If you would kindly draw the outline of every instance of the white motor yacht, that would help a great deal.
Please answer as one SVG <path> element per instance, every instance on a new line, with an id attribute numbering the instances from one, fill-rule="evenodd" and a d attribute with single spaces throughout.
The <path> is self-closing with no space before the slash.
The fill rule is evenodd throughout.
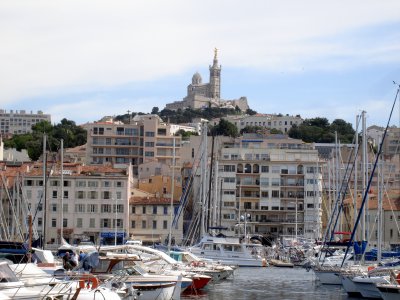
<path id="1" fill-rule="evenodd" d="M 240 243 L 239 238 L 205 236 L 201 240 L 199 244 L 187 249 L 189 251 L 202 258 L 211 259 L 229 265 L 234 265 L 246 267 L 265 267 L 267 264 L 266 259 L 262 257 L 264 246 L 257 244 L 252 244 Z"/>

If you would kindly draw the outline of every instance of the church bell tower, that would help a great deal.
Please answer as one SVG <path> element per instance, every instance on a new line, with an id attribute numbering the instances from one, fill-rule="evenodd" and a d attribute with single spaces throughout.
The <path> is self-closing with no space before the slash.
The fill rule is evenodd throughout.
<path id="1" fill-rule="evenodd" d="M 220 99 L 221 95 L 220 94 L 221 85 L 220 87 L 221 81 L 221 66 L 218 66 L 218 60 L 217 58 L 218 50 L 216 47 L 214 50 L 214 56 L 213 65 L 209 66 L 210 74 L 210 79 L 209 83 L 210 85 L 209 89 L 209 93 L 208 98 Z"/>

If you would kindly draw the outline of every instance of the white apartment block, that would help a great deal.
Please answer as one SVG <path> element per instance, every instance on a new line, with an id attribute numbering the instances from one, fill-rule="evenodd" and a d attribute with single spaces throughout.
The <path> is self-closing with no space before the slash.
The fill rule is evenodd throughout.
<path id="1" fill-rule="evenodd" d="M 299 115 L 295 116 L 286 115 L 278 114 L 255 114 L 257 115 L 235 116 L 228 116 L 223 118 L 227 120 L 232 123 L 237 127 L 239 132 L 247 126 L 257 126 L 262 127 L 268 129 L 276 129 L 281 131 L 286 134 L 295 123 L 298 127 L 302 122 L 303 124 L 303 119 Z"/>
<path id="2" fill-rule="evenodd" d="M 5 135 L 10 134 L 24 134 L 32 132 L 31 127 L 36 124 L 42 121 L 46 121 L 51 122 L 51 116 L 48 114 L 44 114 L 41 110 L 36 113 L 31 112 L 27 112 L 24 110 L 10 110 L 8 113 L 5 109 L 0 109 L 0 130 L 1 134 Z"/>
<path id="3" fill-rule="evenodd" d="M 102 122 L 90 123 L 83 125 L 87 131 L 86 164 L 94 165 L 98 164 L 123 165 L 132 164 L 134 174 L 138 175 L 138 166 L 143 163 L 154 161 L 172 166 L 174 159 L 176 168 L 180 167 L 180 158 L 181 136 L 175 136 L 171 125 L 163 122 L 159 116 L 155 115 L 145 115 L 141 116 L 136 116 L 129 124 L 125 124 L 109 122 Z"/>
<path id="4" fill-rule="evenodd" d="M 60 165 L 48 171 L 49 175 L 46 181 L 46 189 L 43 185 L 43 170 L 41 165 L 32 168 L 24 175 L 23 184 L 23 193 L 34 216 L 34 223 L 40 235 L 44 236 L 46 244 L 58 245 L 60 241 L 60 233 L 63 232 L 64 239 L 71 243 L 76 243 L 87 238 L 98 244 L 114 244 L 117 235 L 117 243 L 121 244 L 128 236 L 129 204 L 128 200 L 130 193 L 130 183 L 132 179 L 130 168 L 122 169 L 116 169 L 104 166 L 84 166 L 77 164 L 64 164 L 63 181 L 62 183 Z"/>
<path id="5" fill-rule="evenodd" d="M 229 228 L 227 234 L 239 233 L 243 234 L 243 221 L 239 221 L 242 214 L 251 216 L 247 222 L 247 233 L 277 236 L 294 236 L 296 228 L 299 236 L 315 239 L 321 237 L 321 220 L 322 210 L 321 205 L 322 177 L 317 150 L 299 140 L 289 139 L 279 139 L 257 135 L 247 135 L 221 147 L 219 158 L 219 175 L 222 181 L 222 199 L 221 208 L 222 226 Z"/>

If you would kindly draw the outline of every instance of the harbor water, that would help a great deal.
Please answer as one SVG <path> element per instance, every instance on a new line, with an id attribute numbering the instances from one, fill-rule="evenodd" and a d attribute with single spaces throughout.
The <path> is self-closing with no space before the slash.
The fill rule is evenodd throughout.
<path id="1" fill-rule="evenodd" d="M 331 299 L 358 299 L 349 297 L 347 295 L 341 286 L 336 286 L 322 285 L 317 281 L 313 270 L 308 271 L 303 268 L 286 268 L 268 267 L 266 268 L 238 268 L 235 272 L 234 276 L 226 280 L 210 285 L 205 290 L 190 294 L 183 295 L 181 299 L 192 300 L 192 299 L 203 300 L 222 300 L 231 299 L 235 300 L 246 299 L 297 299 L 322 299 L 326 300 Z"/>

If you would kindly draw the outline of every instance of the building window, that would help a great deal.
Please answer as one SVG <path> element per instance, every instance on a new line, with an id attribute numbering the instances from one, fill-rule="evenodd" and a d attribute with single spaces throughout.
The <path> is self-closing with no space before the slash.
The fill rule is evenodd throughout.
<path id="1" fill-rule="evenodd" d="M 88 204 L 87 207 L 87 212 L 92 213 L 97 213 L 98 207 L 98 205 L 96 204 Z"/>
<path id="2" fill-rule="evenodd" d="M 77 225 L 76 223 L 77 228 L 82 228 L 82 218 L 77 218 Z"/>
<path id="3" fill-rule="evenodd" d="M 168 214 L 168 207 L 167 206 L 163 206 L 163 214 L 166 215 Z"/>
<path id="4" fill-rule="evenodd" d="M 75 204 L 75 212 L 80 213 L 84 213 L 85 211 L 85 204 Z"/>
<path id="5" fill-rule="evenodd" d="M 146 131 L 145 134 L 146 137 L 154 137 L 155 136 L 155 132 L 150 131 Z"/>
<path id="6" fill-rule="evenodd" d="M 88 187 L 98 187 L 98 182 L 96 181 L 88 181 Z"/>
<path id="7" fill-rule="evenodd" d="M 131 206 L 131 213 L 134 214 L 136 213 L 136 207 L 135 206 Z"/>
<path id="8" fill-rule="evenodd" d="M 261 173 L 268 173 L 269 171 L 269 166 L 261 166 Z"/>
<path id="9" fill-rule="evenodd" d="M 235 172 L 235 165 L 224 165 L 224 172 Z"/>
<path id="10" fill-rule="evenodd" d="M 85 192 L 83 191 L 77 191 L 76 194 L 76 198 L 79 199 L 84 199 L 85 197 Z"/>
<path id="11" fill-rule="evenodd" d="M 57 222 L 55 218 L 54 217 L 51 221 L 52 227 L 57 227 Z"/>
<path id="12" fill-rule="evenodd" d="M 95 218 L 90 218 L 89 225 L 90 228 L 95 228 Z"/>
<path id="13" fill-rule="evenodd" d="M 42 218 L 40 217 L 39 216 L 38 221 L 37 223 L 39 227 L 42 226 Z"/>
<path id="14" fill-rule="evenodd" d="M 76 181 L 76 187 L 86 187 L 86 181 Z"/>
<path id="15" fill-rule="evenodd" d="M 168 229 L 168 222 L 169 221 L 165 220 L 163 222 L 163 229 Z"/>
<path id="16" fill-rule="evenodd" d="M 146 214 L 146 206 L 143 206 L 142 209 L 142 214 Z"/>
<path id="17" fill-rule="evenodd" d="M 117 181 L 115 184 L 116 187 L 123 187 L 124 186 L 122 181 Z"/>
<path id="18" fill-rule="evenodd" d="M 110 195 L 110 191 L 104 191 L 103 194 L 103 199 L 110 199 L 111 198 Z"/>
<path id="19" fill-rule="evenodd" d="M 145 156 L 148 157 L 154 157 L 154 152 L 150 151 L 145 151 Z"/>
<path id="20" fill-rule="evenodd" d="M 104 181 L 103 183 L 103 187 L 110 187 L 111 185 L 110 181 Z"/>
<path id="21" fill-rule="evenodd" d="M 251 209 L 251 202 L 244 202 L 244 209 Z"/>
<path id="22" fill-rule="evenodd" d="M 146 229 L 146 221 L 144 220 L 142 220 L 142 229 Z"/>
<path id="23" fill-rule="evenodd" d="M 101 212 L 104 213 L 110 213 L 112 212 L 112 208 L 110 204 L 102 204 L 101 207 Z"/>
<path id="24" fill-rule="evenodd" d="M 110 219 L 101 219 L 101 228 L 110 228 L 111 222 L 110 224 Z"/>
<path id="25" fill-rule="evenodd" d="M 57 191 L 52 191 L 52 198 L 55 199 L 57 198 Z"/>
<path id="26" fill-rule="evenodd" d="M 64 191 L 64 196 L 63 197 L 64 199 L 68 199 L 69 198 L 69 194 L 68 191 Z"/>
<path id="27" fill-rule="evenodd" d="M 51 204 L 51 211 L 53 212 L 57 212 L 57 204 Z"/>
<path id="28" fill-rule="evenodd" d="M 153 207 L 153 214 L 156 215 L 157 213 L 157 207 L 155 204 Z"/>
<path id="29" fill-rule="evenodd" d="M 155 229 L 157 229 L 157 221 L 155 220 L 153 220 L 152 224 L 152 228 Z"/>
<path id="30" fill-rule="evenodd" d="M 64 228 L 68 227 L 68 219 L 67 218 L 63 218 L 63 226 Z"/>
<path id="31" fill-rule="evenodd" d="M 123 213 L 124 211 L 124 206 L 123 204 L 119 204 L 115 205 L 114 203 L 113 207 L 113 211 L 115 214 L 115 212 L 119 213 Z"/>
<path id="32" fill-rule="evenodd" d="M 271 194 L 272 197 L 275 198 L 279 198 L 279 191 L 277 190 L 273 190 Z"/>

